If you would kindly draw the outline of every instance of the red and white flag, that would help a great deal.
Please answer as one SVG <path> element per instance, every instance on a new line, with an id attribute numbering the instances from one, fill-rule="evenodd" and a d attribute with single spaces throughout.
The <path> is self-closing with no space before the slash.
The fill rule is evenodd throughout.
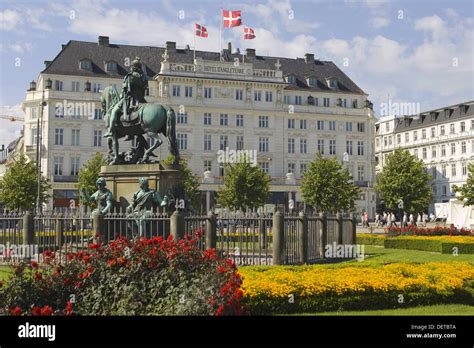
<path id="1" fill-rule="evenodd" d="M 244 40 L 248 40 L 255 39 L 256 37 L 256 36 L 253 29 L 252 28 L 244 27 Z"/>
<path id="2" fill-rule="evenodd" d="M 207 28 L 196 23 L 195 25 L 196 31 L 195 30 L 195 35 L 199 37 L 207 38 L 208 36 Z"/>
<path id="3" fill-rule="evenodd" d="M 223 10 L 223 15 L 224 27 L 233 27 L 240 26 L 242 23 L 241 15 L 241 11 L 235 11 Z"/>

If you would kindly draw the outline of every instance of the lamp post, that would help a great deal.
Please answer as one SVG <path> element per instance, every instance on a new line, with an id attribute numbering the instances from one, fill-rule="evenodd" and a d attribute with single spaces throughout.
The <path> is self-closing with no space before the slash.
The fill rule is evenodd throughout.
<path id="1" fill-rule="evenodd" d="M 42 206 L 40 197 L 41 191 L 41 154 L 42 146 L 41 148 L 42 136 L 42 127 L 44 106 L 47 104 L 44 99 L 45 89 L 50 89 L 52 86 L 52 80 L 48 78 L 46 81 L 45 86 L 42 91 L 42 96 L 40 106 L 40 114 L 38 118 L 37 124 L 36 155 L 37 177 L 37 191 L 36 208 L 36 212 L 41 215 L 42 210 Z"/>

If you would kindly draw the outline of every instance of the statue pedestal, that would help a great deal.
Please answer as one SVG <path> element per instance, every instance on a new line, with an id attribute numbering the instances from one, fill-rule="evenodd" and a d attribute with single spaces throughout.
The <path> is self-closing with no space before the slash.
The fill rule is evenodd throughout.
<path id="1" fill-rule="evenodd" d="M 142 177 L 149 179 L 149 187 L 159 192 L 161 196 L 172 194 L 176 198 L 181 198 L 183 189 L 183 174 L 181 170 L 169 167 L 166 167 L 159 163 L 143 164 L 113 165 L 102 166 L 100 176 L 105 178 L 106 182 L 106 187 L 113 193 L 114 199 L 118 204 L 118 207 L 125 209 L 131 202 L 134 193 L 139 190 L 139 179 Z"/>

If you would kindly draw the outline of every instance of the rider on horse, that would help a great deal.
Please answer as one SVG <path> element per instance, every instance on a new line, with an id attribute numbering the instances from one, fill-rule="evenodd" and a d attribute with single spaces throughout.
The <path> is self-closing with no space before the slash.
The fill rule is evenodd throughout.
<path id="1" fill-rule="evenodd" d="M 108 131 L 103 137 L 112 137 L 116 131 L 117 124 L 120 119 L 121 115 L 124 115 L 126 121 L 130 121 L 132 112 L 138 109 L 138 106 L 142 103 L 147 103 L 144 97 L 146 88 L 148 87 L 148 81 L 142 69 L 142 65 L 139 57 L 136 57 L 131 64 L 131 71 L 123 78 L 123 86 L 121 100 L 111 109 Z"/>

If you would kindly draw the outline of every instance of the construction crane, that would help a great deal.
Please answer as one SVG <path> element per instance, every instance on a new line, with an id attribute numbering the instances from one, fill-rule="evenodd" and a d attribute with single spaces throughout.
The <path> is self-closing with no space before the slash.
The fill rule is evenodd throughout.
<path id="1" fill-rule="evenodd" d="M 15 121 L 21 122 L 25 121 L 24 117 L 19 116 L 7 115 L 0 115 L 0 119 L 6 119 L 11 121 L 12 122 L 17 122 Z"/>

